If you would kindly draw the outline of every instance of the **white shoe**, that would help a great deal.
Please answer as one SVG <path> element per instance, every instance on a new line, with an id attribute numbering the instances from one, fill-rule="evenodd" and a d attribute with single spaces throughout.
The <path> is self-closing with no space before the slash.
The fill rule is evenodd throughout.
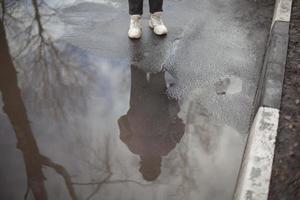
<path id="1" fill-rule="evenodd" d="M 141 15 L 131 15 L 130 25 L 128 33 L 129 38 L 133 39 L 137 39 L 141 38 L 142 34 L 142 28 L 141 19 Z"/>
<path id="2" fill-rule="evenodd" d="M 162 16 L 162 12 L 158 12 L 151 14 L 149 22 L 149 27 L 153 29 L 154 33 L 158 35 L 164 35 L 168 33 L 167 27 L 164 24 L 161 17 Z"/>

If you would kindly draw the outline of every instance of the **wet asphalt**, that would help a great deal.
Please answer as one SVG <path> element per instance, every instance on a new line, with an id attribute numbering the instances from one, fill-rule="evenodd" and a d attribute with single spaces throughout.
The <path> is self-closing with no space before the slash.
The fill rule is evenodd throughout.
<path id="1" fill-rule="evenodd" d="M 1 10 L 0 37 L 0 107 L 0 173 L 0 200 L 31 199 L 49 199 L 62 200 L 69 199 L 140 200 L 228 200 L 232 198 L 253 110 L 253 106 L 274 5 L 274 1 L 230 0 L 166 0 L 164 7 L 164 20 L 170 32 L 166 37 L 155 36 L 147 26 L 148 14 L 148 3 L 144 1 L 143 36 L 140 40 L 130 40 L 127 36 L 129 20 L 126 1 L 116 0 L 70 0 L 66 1 L 50 0 L 29 0 L 24 2 L 7 1 Z"/>

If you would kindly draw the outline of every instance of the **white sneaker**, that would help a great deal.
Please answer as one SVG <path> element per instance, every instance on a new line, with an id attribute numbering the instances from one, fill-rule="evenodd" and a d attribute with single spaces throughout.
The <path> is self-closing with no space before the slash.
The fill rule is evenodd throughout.
<path id="1" fill-rule="evenodd" d="M 162 12 L 157 12 L 152 14 L 151 14 L 149 22 L 149 27 L 153 29 L 154 33 L 158 35 L 163 35 L 167 34 L 168 31 L 166 26 L 164 24 L 161 17 L 162 16 Z"/>
<path id="2" fill-rule="evenodd" d="M 141 38 L 142 34 L 142 28 L 141 19 L 141 15 L 131 15 L 130 25 L 128 33 L 129 38 L 133 39 L 137 39 Z"/>

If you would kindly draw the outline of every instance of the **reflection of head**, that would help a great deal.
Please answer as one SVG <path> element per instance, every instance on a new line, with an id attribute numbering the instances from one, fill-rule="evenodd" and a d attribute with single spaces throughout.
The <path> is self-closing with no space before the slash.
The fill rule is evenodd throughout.
<path id="1" fill-rule="evenodd" d="M 143 178 L 147 181 L 153 181 L 157 179 L 161 172 L 161 164 L 162 158 L 159 156 L 141 156 L 140 167 L 139 171 L 140 171 L 143 176 Z"/>

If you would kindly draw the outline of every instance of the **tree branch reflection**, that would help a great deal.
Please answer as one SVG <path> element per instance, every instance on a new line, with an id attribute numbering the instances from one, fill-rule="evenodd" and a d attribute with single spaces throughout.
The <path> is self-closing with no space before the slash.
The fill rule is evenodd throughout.
<path id="1" fill-rule="evenodd" d="M 3 20 L 0 20 L 0 53 L 1 51 L 0 61 L 3 65 L 0 69 L 0 91 L 1 91 L 4 104 L 3 110 L 7 115 L 14 129 L 17 140 L 17 147 L 22 152 L 26 170 L 28 189 L 24 198 L 27 199 L 30 190 L 32 192 L 35 199 L 38 200 L 47 200 L 48 198 L 45 186 L 45 181 L 46 179 L 43 173 L 42 168 L 45 166 L 53 169 L 64 178 L 70 196 L 73 200 L 77 199 L 74 189 L 71 183 L 71 179 L 69 174 L 65 168 L 59 164 L 55 163 L 45 156 L 41 155 L 36 141 L 34 137 L 26 111 L 25 105 L 22 98 L 21 92 L 18 86 L 17 73 L 10 55 L 8 44 L 6 40 L 6 37 Z"/>
<path id="2" fill-rule="evenodd" d="M 20 80 L 26 91 L 26 87 L 32 95 L 34 101 L 35 107 L 47 109 L 47 114 L 51 114 L 59 118 L 66 118 L 66 111 L 85 110 L 86 105 L 82 98 L 77 97 L 86 97 L 88 92 L 87 87 L 90 87 L 94 76 L 92 71 L 88 68 L 89 63 L 85 55 L 78 50 L 76 51 L 71 45 L 62 43 L 57 40 L 53 34 L 53 29 L 48 27 L 54 24 L 53 20 L 57 20 L 57 16 L 59 13 L 59 9 L 53 8 L 46 3 L 46 1 L 40 0 L 32 0 L 29 2 L 16 2 L 16 5 L 5 9 L 5 20 L 9 43 L 11 43 L 11 54 L 16 65 L 22 75 L 22 80 Z M 62 26 L 54 29 L 59 30 L 63 29 L 63 24 Z M 39 112 L 45 109 L 38 109 Z M 30 10 L 29 12 L 24 7 Z"/>

